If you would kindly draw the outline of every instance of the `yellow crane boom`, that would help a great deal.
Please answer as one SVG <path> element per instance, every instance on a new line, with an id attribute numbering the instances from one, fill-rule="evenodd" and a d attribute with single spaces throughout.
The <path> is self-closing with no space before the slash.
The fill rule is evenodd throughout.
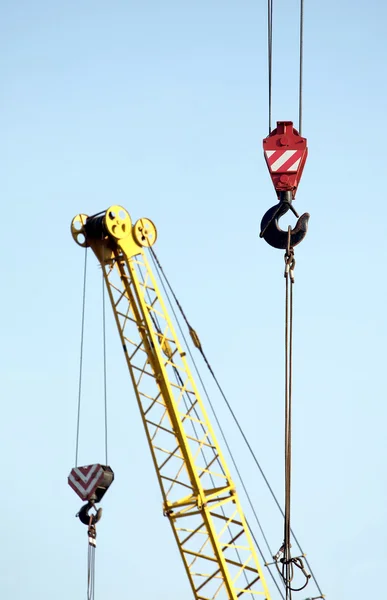
<path id="1" fill-rule="evenodd" d="M 146 255 L 145 247 L 150 247 L 156 240 L 156 228 L 149 219 L 140 219 L 133 225 L 128 212 L 120 206 L 113 206 L 102 213 L 89 217 L 81 213 L 73 219 L 71 227 L 73 238 L 80 246 L 91 247 L 102 267 L 103 273 L 161 490 L 163 501 L 163 513 L 169 520 L 196 600 L 236 600 L 248 594 L 270 600 L 269 592 L 240 503 L 237 492 L 186 359 L 186 354 L 177 337 Z"/>

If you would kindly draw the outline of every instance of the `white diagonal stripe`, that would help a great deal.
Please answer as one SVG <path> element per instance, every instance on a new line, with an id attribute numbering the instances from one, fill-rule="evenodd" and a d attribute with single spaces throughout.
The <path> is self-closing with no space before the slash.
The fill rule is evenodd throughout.
<path id="1" fill-rule="evenodd" d="M 86 493 L 84 487 L 76 480 L 72 474 L 70 474 L 69 478 L 69 482 L 79 491 L 82 497 L 86 495 Z"/>
<path id="2" fill-rule="evenodd" d="M 103 473 L 103 470 L 101 469 L 100 468 L 97 472 L 96 476 L 94 478 L 90 483 L 86 490 L 86 494 L 89 494 L 97 482 L 100 478 Z"/>
<path id="3" fill-rule="evenodd" d="M 269 158 L 277 151 L 275 150 L 266 150 L 268 151 L 264 151 L 266 152 L 266 156 Z"/>
<path id="4" fill-rule="evenodd" d="M 272 171 L 278 171 L 282 165 L 292 157 L 297 151 L 295 150 L 286 150 L 270 167 Z"/>
<path id="5" fill-rule="evenodd" d="M 97 473 L 94 478 L 89 484 L 86 488 L 78 481 L 77 481 L 72 473 L 70 475 L 69 479 L 74 486 L 80 491 L 82 495 L 87 496 L 93 488 L 98 480 L 100 478 L 102 469 L 101 469 L 97 471 Z"/>
<path id="6" fill-rule="evenodd" d="M 80 468 L 74 468 L 74 471 L 79 478 L 85 483 L 87 483 L 92 476 L 93 478 L 93 475 L 95 471 L 98 467 L 100 465 L 96 464 L 95 463 L 85 476 Z"/>
<path id="7" fill-rule="evenodd" d="M 292 171 L 297 171 L 301 158 L 299 158 L 294 164 L 287 168 L 287 172 Z"/>

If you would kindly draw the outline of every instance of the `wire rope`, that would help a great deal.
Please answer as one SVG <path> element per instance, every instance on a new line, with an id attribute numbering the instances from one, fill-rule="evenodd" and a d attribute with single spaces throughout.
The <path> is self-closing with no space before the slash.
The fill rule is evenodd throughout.
<path id="1" fill-rule="evenodd" d="M 271 133 L 272 129 L 271 125 L 272 121 L 272 40 L 273 10 L 273 0 L 268 0 L 267 10 L 268 18 L 268 116 L 269 134 Z"/>
<path id="2" fill-rule="evenodd" d="M 78 395 L 77 416 L 76 436 L 75 459 L 75 468 L 78 464 L 79 436 L 80 430 L 80 417 L 81 405 L 82 385 L 83 363 L 84 332 L 85 314 L 86 290 L 87 264 L 87 246 L 85 249 L 84 267 L 83 282 L 82 306 L 81 329 L 80 351 L 79 370 Z"/>
<path id="3" fill-rule="evenodd" d="M 88 558 L 87 587 L 87 600 L 95 600 L 95 544 L 89 541 L 88 550 Z"/>
<path id="4" fill-rule="evenodd" d="M 300 0 L 300 35 L 299 58 L 299 130 L 300 136 L 302 133 L 302 125 L 303 93 L 303 54 L 304 32 L 304 0 Z"/>
<path id="5" fill-rule="evenodd" d="M 82 309 L 81 324 L 81 330 L 79 368 L 78 391 L 77 413 L 76 430 L 75 455 L 75 467 L 78 466 L 80 431 L 81 404 L 82 396 L 83 370 L 84 344 L 85 315 L 86 301 L 87 262 L 87 248 L 85 248 L 84 270 L 83 277 Z M 107 363 L 106 340 L 106 313 L 105 292 L 104 267 L 102 267 L 102 324 L 103 358 L 103 380 L 104 402 L 104 430 L 105 442 L 104 446 L 105 454 L 105 464 L 108 465 L 108 418 L 107 395 Z"/>
<path id="6" fill-rule="evenodd" d="M 287 250 L 285 257 L 285 261 L 286 265 L 285 270 L 285 501 L 284 534 L 283 553 L 284 557 L 283 570 L 283 576 L 286 588 L 286 600 L 291 600 L 292 594 L 292 590 L 291 586 L 292 576 L 291 539 L 290 519 L 291 509 L 291 432 L 292 410 L 292 350 L 293 328 L 293 290 L 294 278 L 292 274 L 294 266 L 294 257 L 293 248 Z M 290 226 L 289 228 L 289 240 L 290 238 Z"/>
<path id="7" fill-rule="evenodd" d="M 103 347 L 103 375 L 104 397 L 104 422 L 105 444 L 105 464 L 108 465 L 108 418 L 107 395 L 107 363 L 106 340 L 106 317 L 105 294 L 105 261 L 103 261 L 102 270 L 102 325 Z"/>
<path id="8" fill-rule="evenodd" d="M 267 5 L 267 31 L 268 53 L 268 117 L 269 135 L 272 130 L 272 105 L 273 95 L 272 91 L 273 83 L 273 4 L 274 0 L 268 0 Z M 299 124 L 298 129 L 301 136 L 302 133 L 303 103 L 303 69 L 304 47 L 304 0 L 300 0 L 299 40 L 299 70 L 298 93 L 298 102 Z"/>

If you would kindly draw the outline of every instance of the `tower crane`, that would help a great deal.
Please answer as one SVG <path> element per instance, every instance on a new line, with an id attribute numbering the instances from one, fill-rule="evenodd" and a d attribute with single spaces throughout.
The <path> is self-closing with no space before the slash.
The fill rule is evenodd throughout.
<path id="1" fill-rule="evenodd" d="M 121 206 L 114 205 L 101 213 L 91 216 L 79 214 L 73 219 L 71 227 L 73 238 L 81 247 L 90 247 L 100 263 L 135 393 L 162 495 L 163 513 L 169 520 L 194 596 L 195 600 L 236 600 L 248 594 L 270 600 L 270 594 L 234 484 L 187 361 L 186 350 L 179 341 L 146 254 L 147 247 L 151 253 L 157 234 L 155 225 L 148 219 L 140 219 L 133 224 L 128 212 Z M 84 500 L 100 499 L 113 479 L 108 466 L 94 466 L 93 479 L 79 469 L 73 469 L 68 482 Z M 88 525 L 90 504 L 79 516 Z M 83 481 L 91 481 L 89 488 L 79 494 L 79 485 Z M 193 342 L 200 343 L 193 331 Z M 97 518 L 90 517 L 90 526 Z"/>

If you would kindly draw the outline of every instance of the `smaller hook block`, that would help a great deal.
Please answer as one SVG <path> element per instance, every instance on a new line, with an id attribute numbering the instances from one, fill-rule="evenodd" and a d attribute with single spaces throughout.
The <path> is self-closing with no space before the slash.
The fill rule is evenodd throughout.
<path id="1" fill-rule="evenodd" d="M 89 501 L 100 502 L 107 490 L 110 486 L 114 479 L 114 473 L 110 467 L 98 464 L 88 465 L 89 466 L 76 467 L 72 469 L 68 478 L 68 482 L 70 486 L 82 500 Z"/>

